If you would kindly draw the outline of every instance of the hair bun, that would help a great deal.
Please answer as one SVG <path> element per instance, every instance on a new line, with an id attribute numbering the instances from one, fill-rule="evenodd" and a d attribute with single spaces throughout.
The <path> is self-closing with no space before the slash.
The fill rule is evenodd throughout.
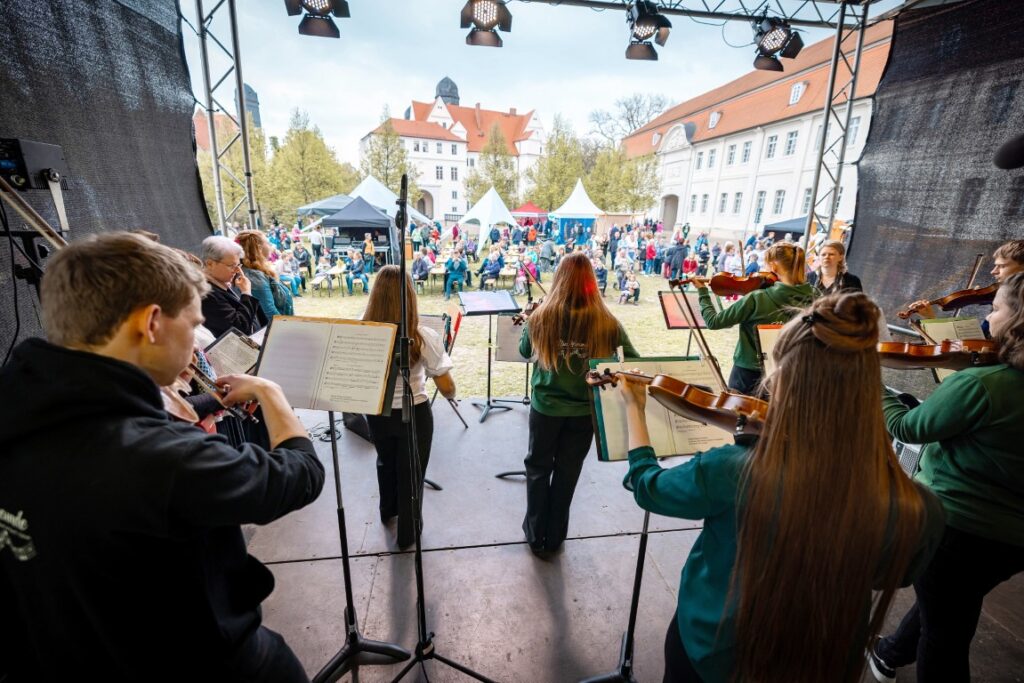
<path id="1" fill-rule="evenodd" d="M 849 352 L 858 352 L 877 347 L 879 335 L 880 311 L 873 301 L 862 292 L 841 293 L 824 297 L 818 300 L 811 306 L 812 332 L 821 342 L 838 351 Z"/>

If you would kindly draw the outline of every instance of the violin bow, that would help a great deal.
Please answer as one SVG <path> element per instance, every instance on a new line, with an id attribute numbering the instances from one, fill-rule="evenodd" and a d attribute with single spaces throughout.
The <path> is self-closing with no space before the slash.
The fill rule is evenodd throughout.
<path id="1" fill-rule="evenodd" d="M 984 253 L 980 253 L 976 255 L 976 259 L 969 279 L 967 284 L 966 289 L 970 289 L 974 287 L 977 276 L 980 271 L 981 266 L 984 261 Z M 956 317 L 960 313 L 961 308 L 954 309 L 953 316 Z"/>
<path id="2" fill-rule="evenodd" d="M 719 386 L 720 391 L 724 393 L 728 392 L 728 387 L 721 370 L 718 360 L 711 351 L 696 318 L 696 314 L 683 288 L 682 281 L 671 281 L 675 284 L 670 284 L 671 290 L 680 308 L 690 325 L 691 332 L 695 331 L 699 349 L 702 357 L 708 360 L 713 371 L 715 379 Z M 682 304 L 678 303 L 681 297 Z"/>

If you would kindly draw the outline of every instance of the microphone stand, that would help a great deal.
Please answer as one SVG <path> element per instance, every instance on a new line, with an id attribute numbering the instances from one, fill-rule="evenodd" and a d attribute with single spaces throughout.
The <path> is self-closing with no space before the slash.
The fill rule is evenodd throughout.
<path id="1" fill-rule="evenodd" d="M 523 261 L 521 260 L 518 266 L 526 276 L 527 306 L 533 303 L 531 283 L 536 283 L 541 290 L 543 295 L 547 294 L 540 282 L 535 280 Z M 496 478 L 505 478 L 513 476 L 526 476 L 526 470 L 503 471 L 495 475 Z M 528 393 L 529 381 L 529 362 L 526 365 L 526 383 L 527 388 L 526 395 L 522 401 L 524 405 L 529 405 L 530 401 Z"/>
<path id="2" fill-rule="evenodd" d="M 422 547 L 422 511 L 420 505 L 421 462 L 416 435 L 415 417 L 410 379 L 409 349 L 411 341 L 407 323 L 408 297 L 406 284 L 407 260 L 404 246 L 407 220 L 408 176 L 403 174 L 396 218 L 398 222 L 400 253 L 400 307 L 398 363 L 403 390 L 402 403 L 402 419 L 406 427 L 406 435 L 409 458 L 413 527 L 415 543 L 414 562 L 417 597 L 417 624 L 418 640 L 413 657 L 391 682 L 397 683 L 418 664 L 423 665 L 426 660 L 433 659 L 484 683 L 494 683 L 491 679 L 437 653 L 433 640 L 435 634 L 429 631 L 426 618 Z"/>

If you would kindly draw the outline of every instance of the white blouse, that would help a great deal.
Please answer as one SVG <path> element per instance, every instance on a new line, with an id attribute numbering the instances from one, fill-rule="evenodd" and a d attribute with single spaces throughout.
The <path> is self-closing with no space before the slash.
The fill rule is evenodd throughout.
<path id="1" fill-rule="evenodd" d="M 414 404 L 420 404 L 428 400 L 426 385 L 426 377 L 437 377 L 443 375 L 451 370 L 453 366 L 451 359 L 444 349 L 440 335 L 434 330 L 421 324 L 418 329 L 422 340 L 421 349 L 421 358 L 410 369 L 410 384 L 412 391 Z M 402 405 L 402 399 L 404 388 L 400 375 L 397 379 L 392 408 L 400 409 Z"/>

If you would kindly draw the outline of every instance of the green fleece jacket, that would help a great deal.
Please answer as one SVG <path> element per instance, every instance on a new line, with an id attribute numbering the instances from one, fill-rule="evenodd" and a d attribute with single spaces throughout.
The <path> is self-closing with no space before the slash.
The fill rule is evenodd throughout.
<path id="1" fill-rule="evenodd" d="M 883 398 L 883 410 L 890 435 L 907 443 L 925 444 L 917 480 L 932 488 L 943 503 L 951 527 L 988 539 L 1024 547 L 1024 373 L 1004 364 L 962 370 L 946 378 L 928 399 L 914 409 L 909 409 L 888 391 Z"/>
<path id="2" fill-rule="evenodd" d="M 589 358 L 580 355 L 567 347 L 564 355 L 569 359 L 565 362 L 560 362 L 555 370 L 544 370 L 535 362 L 531 383 L 532 389 L 531 407 L 544 415 L 555 417 L 585 416 L 590 414 L 590 390 L 585 381 L 585 376 L 589 368 Z M 628 358 L 640 357 L 620 324 L 618 346 L 623 347 L 623 355 Z M 529 324 L 527 321 L 521 335 L 519 350 L 523 357 L 528 358 L 533 357 L 533 350 L 529 335 Z M 562 346 L 569 346 L 565 341 Z"/>
<path id="3" fill-rule="evenodd" d="M 710 288 L 699 289 L 699 298 L 702 316 L 708 329 L 714 330 L 740 326 L 739 339 L 734 352 L 733 361 L 735 365 L 751 370 L 762 370 L 756 325 L 785 323 L 793 316 L 792 308 L 803 308 L 811 303 L 816 292 L 810 284 L 788 285 L 778 282 L 770 287 L 749 293 L 721 312 L 717 311 L 712 302 Z"/>
<path id="4" fill-rule="evenodd" d="M 727 683 L 731 682 L 735 656 L 735 603 L 726 604 L 737 550 L 737 503 L 742 471 L 748 457 L 747 448 L 729 444 L 700 453 L 685 463 L 669 469 L 660 466 L 651 447 L 632 449 L 628 455 L 630 468 L 622 484 L 632 490 L 639 506 L 656 514 L 694 520 L 704 520 L 703 529 L 693 545 L 682 571 L 678 594 L 677 619 L 681 638 L 692 664 L 704 683 Z M 907 586 L 923 572 L 939 544 L 944 530 L 942 506 L 936 497 L 919 485 L 925 503 L 926 517 L 924 532 L 902 583 Z M 865 609 L 870 605 L 870 595 L 864 595 Z"/>

